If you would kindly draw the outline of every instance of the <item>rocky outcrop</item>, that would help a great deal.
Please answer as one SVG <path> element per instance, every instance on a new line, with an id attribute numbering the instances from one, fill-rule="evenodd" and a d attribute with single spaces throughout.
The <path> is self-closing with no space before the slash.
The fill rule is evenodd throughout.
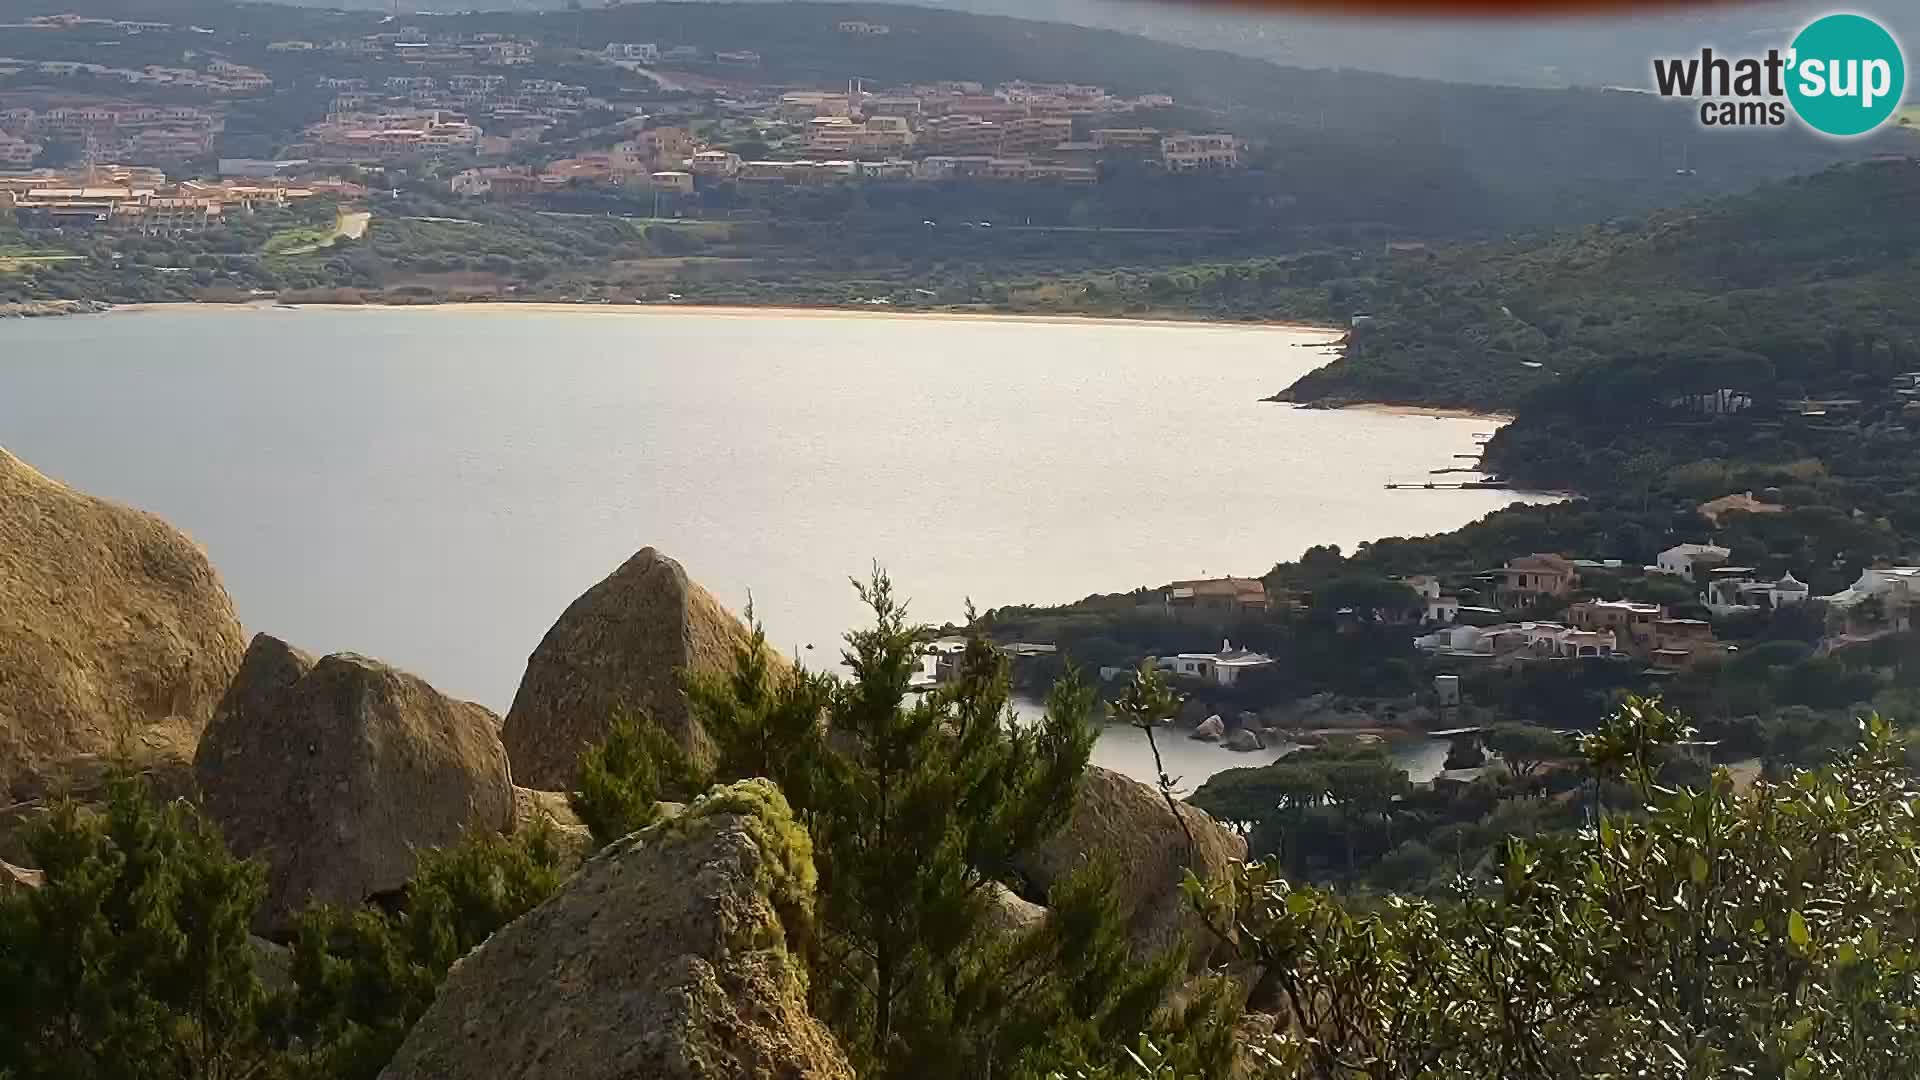
<path id="1" fill-rule="evenodd" d="M 991 882 L 986 887 L 987 910 L 983 922 L 991 934 L 1021 936 L 1043 925 L 1049 915 L 1046 908 L 1022 898 L 1007 887 L 997 882 Z"/>
<path id="2" fill-rule="evenodd" d="M 593 850 L 591 833 L 572 808 L 567 796 L 561 793 L 515 787 L 512 792 L 514 801 L 512 831 L 518 834 L 543 825 L 552 829 L 556 838 L 573 858 L 582 859 Z"/>
<path id="3" fill-rule="evenodd" d="M 810 843 L 777 789 L 765 781 L 747 781 L 715 790 L 674 819 L 634 834 L 597 854 L 548 901 L 494 935 L 460 962 L 386 1070 L 381 1080 L 444 1080 L 455 1077 L 513 1077 L 517 1080 L 851 1080 L 853 1073 L 828 1031 L 807 1012 L 803 943 L 810 931 L 815 888 Z"/>
<path id="4" fill-rule="evenodd" d="M 1219 740 L 1225 733 L 1225 724 L 1221 717 L 1216 714 L 1208 717 L 1198 725 L 1189 737 L 1196 740 L 1207 741 Z"/>
<path id="5" fill-rule="evenodd" d="M 1241 728 L 1228 735 L 1223 744 L 1226 749 L 1243 752 L 1250 752 L 1264 749 L 1264 743 L 1259 733 L 1251 728 Z"/>
<path id="6" fill-rule="evenodd" d="M 159 518 L 77 493 L 0 450 L 0 806 L 63 793 L 84 793 L 107 754 L 119 755 L 137 768 L 173 768 L 186 760 L 240 662 L 245 642 L 231 602 L 202 550 Z"/>
<path id="7" fill-rule="evenodd" d="M 1187 936 L 1193 948 L 1191 959 L 1197 965 L 1206 959 L 1215 945 L 1179 889 L 1189 862 L 1187 835 L 1157 790 L 1109 770 L 1089 766 L 1077 789 L 1068 823 L 1058 834 L 1016 864 L 1021 874 L 1040 891 L 1050 889 L 1089 858 L 1108 858 L 1117 872 L 1120 904 L 1129 921 L 1129 936 L 1137 948 L 1158 952 Z M 1216 879 L 1246 856 L 1246 841 L 1195 807 L 1178 802 L 1179 814 L 1195 840 L 1192 868 L 1203 879 Z"/>
<path id="8" fill-rule="evenodd" d="M 194 764 L 205 807 L 236 855 L 261 859 L 268 868 L 268 894 L 255 927 L 270 936 L 286 931 L 291 915 L 314 900 L 349 906 L 402 887 L 414 870 L 416 850 L 453 844 L 465 829 L 507 831 L 513 823 L 514 794 L 495 716 L 480 706 L 447 698 L 420 679 L 364 657 L 343 653 L 316 660 L 264 633 L 255 638 L 203 738 Z"/>
<path id="9" fill-rule="evenodd" d="M 612 717 L 620 708 L 643 712 L 676 737 L 697 761 L 711 758 L 712 745 L 688 710 L 681 684 L 681 670 L 705 673 L 731 671 L 735 648 L 748 637 L 746 628 L 703 588 L 690 580 L 680 564 L 649 546 L 572 603 L 531 655 L 502 733 L 518 783 L 539 789 L 566 790 L 572 787 L 582 751 L 605 738 Z"/>

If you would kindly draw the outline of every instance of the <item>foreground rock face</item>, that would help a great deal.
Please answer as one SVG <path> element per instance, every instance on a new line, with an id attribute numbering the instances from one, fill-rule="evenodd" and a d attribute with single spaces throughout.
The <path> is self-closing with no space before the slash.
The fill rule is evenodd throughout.
<path id="1" fill-rule="evenodd" d="M 458 963 L 429 1010 L 413 1029 L 381 1080 L 443 1080 L 454 1077 L 513 1077 L 517 1080 L 851 1080 L 853 1073 L 829 1033 L 806 1010 L 800 939 L 809 932 L 814 889 L 810 844 L 777 789 L 762 780 L 717 789 L 680 817 L 635 834 L 597 854 L 547 902 L 503 929 Z"/>
<path id="2" fill-rule="evenodd" d="M 236 856 L 261 858 L 268 867 L 268 895 L 256 927 L 269 935 L 286 931 L 292 914 L 314 900 L 349 906 L 401 887 L 414 870 L 416 849 L 450 845 L 467 829 L 505 831 L 512 826 L 515 799 L 495 716 L 476 704 L 450 700 L 416 677 L 363 657 L 341 653 L 318 661 L 264 633 L 256 637 L 199 747 L 194 767 L 208 813 L 219 826 Z"/>
<path id="3" fill-rule="evenodd" d="M 1069 821 L 1059 834 L 1020 861 L 1017 868 L 1037 889 L 1048 890 L 1091 857 L 1112 859 L 1116 871 L 1122 909 L 1129 921 L 1129 936 L 1136 947 L 1155 952 L 1176 944 L 1185 934 L 1193 948 L 1191 960 L 1202 963 L 1215 945 L 1179 889 L 1188 863 L 1188 839 L 1157 790 L 1104 768 L 1089 767 L 1077 788 Z M 1202 811 L 1183 802 L 1176 804 L 1197 845 L 1193 870 L 1203 879 L 1215 879 L 1247 854 L 1245 841 Z"/>
<path id="4" fill-rule="evenodd" d="M 573 786 L 581 752 L 605 738 L 614 711 L 623 707 L 645 713 L 678 739 L 696 760 L 711 759 L 711 743 L 687 710 L 679 675 L 682 669 L 703 673 L 730 671 L 736 646 L 747 639 L 747 629 L 703 588 L 690 580 L 680 564 L 649 546 L 572 603 L 532 654 L 502 731 L 517 782 L 535 788 L 566 790 Z"/>
<path id="5" fill-rule="evenodd" d="M 78 494 L 0 450 L 0 805 L 44 797 L 51 792 L 85 789 L 104 754 L 125 750 L 137 766 L 163 768 L 185 762 L 239 663 L 245 642 L 230 600 L 202 550 L 157 517 Z"/>

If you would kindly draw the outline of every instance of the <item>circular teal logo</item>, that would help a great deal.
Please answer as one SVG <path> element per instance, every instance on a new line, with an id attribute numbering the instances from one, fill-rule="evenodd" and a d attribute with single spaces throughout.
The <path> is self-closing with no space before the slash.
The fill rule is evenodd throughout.
<path id="1" fill-rule="evenodd" d="M 1900 46 L 1891 34 L 1874 20 L 1856 14 L 1834 14 L 1818 19 L 1803 29 L 1793 42 L 1787 93 L 1797 115 L 1815 130 L 1835 137 L 1852 137 L 1869 133 L 1888 121 L 1901 106 L 1905 93 L 1905 62 Z"/>

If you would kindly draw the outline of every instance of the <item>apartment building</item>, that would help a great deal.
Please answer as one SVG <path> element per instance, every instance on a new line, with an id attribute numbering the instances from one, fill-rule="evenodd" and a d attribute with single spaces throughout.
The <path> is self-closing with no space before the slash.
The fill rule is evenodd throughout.
<path id="1" fill-rule="evenodd" d="M 220 225 L 233 213 L 249 213 L 261 205 L 283 205 L 290 199 L 312 195 L 311 189 L 255 185 L 214 184 L 191 182 L 168 184 L 160 174 L 147 170 L 124 170 L 124 177 L 135 182 L 125 184 L 56 186 L 41 178 L 40 186 L 0 185 L 0 194 L 12 193 L 14 213 L 23 225 L 108 230 L 145 235 L 173 235 L 199 231 Z"/>
<path id="2" fill-rule="evenodd" d="M 847 94 L 817 91 L 796 91 L 783 94 L 779 106 L 780 117 L 793 122 L 806 122 L 822 117 L 850 117 L 853 111 Z"/>
<path id="3" fill-rule="evenodd" d="M 1170 135 L 1160 141 L 1161 161 L 1170 172 L 1185 172 L 1220 170 L 1239 168 L 1240 162 L 1240 140 L 1232 134 Z"/>
<path id="4" fill-rule="evenodd" d="M 727 151 L 717 150 L 706 150 L 694 154 L 690 160 L 689 169 L 695 176 L 715 180 L 730 180 L 738 175 L 743 164 L 738 155 Z"/>
<path id="5" fill-rule="evenodd" d="M 1095 129 L 1090 134 L 1090 140 L 1095 148 L 1103 152 L 1126 152 L 1149 153 L 1159 152 L 1161 146 L 1162 134 L 1159 130 L 1150 128 L 1128 129 Z"/>
<path id="6" fill-rule="evenodd" d="M 481 42 L 463 47 L 479 55 L 481 63 L 496 66 L 515 66 L 529 64 L 533 62 L 533 49 L 530 44 L 516 41 Z"/>
<path id="7" fill-rule="evenodd" d="M 911 95 L 865 95 L 860 102 L 860 113 L 867 117 L 902 117 L 911 119 L 921 116 L 923 111 L 923 103 L 919 97 Z"/>
<path id="8" fill-rule="evenodd" d="M 1000 124 L 974 116 L 966 115 L 949 115 L 932 118 L 923 123 L 916 139 L 919 148 L 931 154 L 951 156 L 972 156 L 996 154 L 1000 151 L 1004 132 Z"/>
<path id="9" fill-rule="evenodd" d="M 505 87 L 507 77 L 499 75 L 458 74 L 449 76 L 446 80 L 447 90 L 457 94 L 478 94 L 487 95 L 497 93 Z"/>
<path id="10" fill-rule="evenodd" d="M 447 118 L 438 113 L 425 116 L 379 116 L 366 118 L 360 123 L 324 123 L 309 129 L 321 157 L 356 162 L 378 162 L 418 156 L 438 156 L 476 152 L 482 133 L 481 129 L 463 120 Z"/>
<path id="11" fill-rule="evenodd" d="M 23 168 L 31 165 L 43 148 L 40 144 L 32 142 L 24 138 L 0 132 L 0 164 L 10 168 Z"/>
<path id="12" fill-rule="evenodd" d="M 1002 126 L 1001 153 L 1011 155 L 1035 154 L 1049 151 L 1072 139 L 1072 122 L 1064 118 L 1040 117 L 1025 117 L 1007 121 Z"/>
<path id="13" fill-rule="evenodd" d="M 966 95 L 952 100 L 949 111 L 954 114 L 967 115 L 989 120 L 1002 121 L 1029 116 L 1029 107 L 1023 103 L 1010 101 L 994 95 Z"/>
<path id="14" fill-rule="evenodd" d="M 656 43 L 610 43 L 603 49 L 603 55 L 610 60 L 644 63 L 657 63 L 661 58 L 661 52 Z"/>

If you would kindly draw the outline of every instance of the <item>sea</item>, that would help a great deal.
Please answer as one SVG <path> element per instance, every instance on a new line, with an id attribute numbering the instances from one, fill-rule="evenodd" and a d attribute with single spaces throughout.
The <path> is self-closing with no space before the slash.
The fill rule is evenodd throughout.
<path id="1" fill-rule="evenodd" d="M 775 645 L 818 667 L 837 662 L 842 635 L 864 617 L 853 583 L 883 569 L 921 622 L 938 624 L 1006 604 L 1054 604 L 1184 578 L 1259 574 L 1313 546 L 1450 530 L 1526 496 L 1504 491 L 1386 489 L 1463 462 L 1498 420 L 1300 408 L 1260 401 L 1333 357 L 1334 331 L 1258 325 L 732 310 L 484 305 L 425 308 L 158 307 L 68 318 L 0 321 L 0 445 L 71 486 L 159 514 L 206 547 L 246 624 L 314 652 L 359 651 L 415 672 L 446 692 L 505 712 L 533 647 L 569 602 L 643 546 L 657 546 L 736 611 L 750 604 Z M 1169 770 L 1191 787 L 1222 768 L 1267 762 L 1285 748 L 1244 755 L 1174 737 Z M 1141 732 L 1116 727 L 1103 734 L 1095 760 L 1145 780 L 1154 774 Z M 1438 771 L 1434 746 L 1406 748 L 1410 769 Z"/>

